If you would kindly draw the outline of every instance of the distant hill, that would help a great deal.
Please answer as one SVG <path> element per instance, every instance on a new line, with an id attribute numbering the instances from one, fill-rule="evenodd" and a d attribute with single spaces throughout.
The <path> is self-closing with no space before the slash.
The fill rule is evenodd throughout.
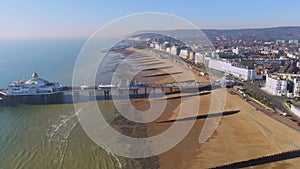
<path id="1" fill-rule="evenodd" d="M 213 29 L 203 29 L 202 32 L 211 40 L 218 36 L 224 35 L 225 36 L 230 38 L 247 39 L 252 39 L 268 41 L 274 41 L 278 39 L 287 40 L 291 39 L 295 39 L 300 40 L 300 26 L 298 27 L 294 26 L 296 27 L 284 27 L 264 28 L 242 29 L 227 29 L 223 30 Z M 145 31 L 147 32 L 159 32 L 163 34 L 165 33 L 167 34 L 176 35 L 176 36 L 181 38 L 188 39 L 195 38 L 195 34 L 199 34 L 199 31 L 195 29 L 194 30 L 190 30 L 178 29 L 179 30 L 175 30 L 153 31 Z M 152 34 L 150 34 L 145 35 L 148 36 Z"/>
<path id="2" fill-rule="evenodd" d="M 223 30 L 209 29 L 205 29 L 201 30 L 206 34 L 206 36 L 210 38 L 222 35 L 234 37 L 240 36 L 238 37 L 247 37 L 249 38 L 254 37 L 257 39 L 265 40 L 269 40 L 284 39 L 282 40 L 296 39 L 300 40 L 300 27 L 284 27 L 264 28 L 244 29 L 237 29 Z"/>

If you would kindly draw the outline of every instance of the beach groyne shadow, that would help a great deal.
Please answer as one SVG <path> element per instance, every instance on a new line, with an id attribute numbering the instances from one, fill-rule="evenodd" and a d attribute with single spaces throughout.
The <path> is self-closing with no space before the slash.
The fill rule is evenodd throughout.
<path id="1" fill-rule="evenodd" d="M 243 168 L 260 165 L 280 161 L 296 158 L 299 158 L 300 156 L 300 150 L 294 150 L 292 151 L 284 152 L 276 154 L 269 155 L 261 157 L 248 160 L 246 160 L 229 164 L 215 167 L 212 168 L 214 169 L 226 169 L 239 168 Z"/>
<path id="2" fill-rule="evenodd" d="M 160 99 L 163 100 L 170 100 L 179 99 L 192 97 L 197 96 L 201 96 L 210 94 L 212 92 L 204 92 L 204 93 L 190 94 L 191 95 L 178 96 L 166 98 Z"/>
<path id="3" fill-rule="evenodd" d="M 172 68 L 174 66 L 166 66 L 164 67 L 158 67 L 152 68 L 144 69 L 141 71 L 152 71 L 159 70 Z"/>
<path id="4" fill-rule="evenodd" d="M 164 76 L 175 75 L 184 73 L 182 72 L 174 72 L 172 73 L 163 73 L 159 74 L 149 75 L 143 76 L 146 77 L 159 77 Z"/>
<path id="5" fill-rule="evenodd" d="M 223 116 L 227 116 L 236 114 L 240 112 L 240 110 L 235 110 L 231 111 L 226 111 L 219 113 L 209 114 L 201 115 L 190 117 L 179 119 L 169 120 L 156 122 L 159 123 L 168 123 L 177 122 L 186 121 L 195 120 L 202 119 L 211 118 Z"/>
<path id="6" fill-rule="evenodd" d="M 208 86 L 205 86 L 197 88 L 186 88 L 179 90 L 171 92 L 166 92 L 165 95 L 177 94 L 182 93 L 195 93 L 196 89 L 197 91 L 198 92 L 208 92 L 212 91 L 219 88 L 214 87 L 216 88 L 212 88 L 211 85 L 206 85 Z"/>
<path id="7" fill-rule="evenodd" d="M 155 65 L 164 64 L 166 62 L 156 62 L 152 63 L 146 64 L 142 64 L 139 66 L 151 66 Z"/>
<path id="8" fill-rule="evenodd" d="M 136 62 L 150 61 L 159 61 L 157 59 L 153 58 L 128 58 L 129 61 Z"/>
<path id="9" fill-rule="evenodd" d="M 139 64 L 145 64 L 152 63 L 156 63 L 160 60 L 153 60 L 155 59 L 151 60 L 139 61 L 134 61 L 134 63 Z"/>

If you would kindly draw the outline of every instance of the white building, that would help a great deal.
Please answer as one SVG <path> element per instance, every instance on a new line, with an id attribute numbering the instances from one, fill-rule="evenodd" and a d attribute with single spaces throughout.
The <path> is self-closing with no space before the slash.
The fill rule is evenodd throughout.
<path id="1" fill-rule="evenodd" d="M 195 59 L 195 52 L 191 51 L 189 51 L 189 54 L 188 59 L 192 61 L 193 63 Z"/>
<path id="2" fill-rule="evenodd" d="M 153 48 L 155 47 L 155 44 L 154 43 L 150 43 L 150 47 Z"/>
<path id="3" fill-rule="evenodd" d="M 222 60 L 214 59 L 210 58 L 208 62 L 208 67 L 212 69 L 218 70 L 232 75 L 238 78 L 246 81 L 248 80 L 261 79 L 262 77 L 261 75 L 257 75 L 257 73 L 255 69 L 249 69 L 248 67 L 232 63 L 226 62 L 226 60 Z"/>
<path id="4" fill-rule="evenodd" d="M 287 94 L 287 80 L 285 79 L 281 79 L 281 78 L 277 76 L 273 76 L 272 78 L 272 76 L 267 74 L 266 79 L 265 90 L 269 92 L 270 94 L 280 96 L 286 96 Z"/>
<path id="5" fill-rule="evenodd" d="M 300 65 L 300 62 L 298 61 L 297 60 L 296 65 L 299 69 Z"/>
<path id="6" fill-rule="evenodd" d="M 278 45 L 281 44 L 285 44 L 285 40 L 276 40 L 276 44 Z"/>
<path id="7" fill-rule="evenodd" d="M 154 47 L 156 50 L 160 50 L 160 45 L 157 43 L 155 43 Z"/>
<path id="8" fill-rule="evenodd" d="M 234 53 L 237 55 L 238 55 L 240 51 L 239 52 L 239 48 L 233 48 L 232 51 Z"/>
<path id="9" fill-rule="evenodd" d="M 180 52 L 179 56 L 183 58 L 183 59 L 187 59 L 189 55 L 188 49 L 181 49 Z"/>
<path id="10" fill-rule="evenodd" d="M 171 48 L 169 47 L 167 47 L 166 50 L 167 53 L 171 53 Z"/>
<path id="11" fill-rule="evenodd" d="M 172 46 L 171 49 L 171 54 L 173 55 L 177 55 L 178 53 L 178 46 Z"/>
<path id="12" fill-rule="evenodd" d="M 287 53 L 287 57 L 294 59 L 298 57 L 294 55 L 295 54 Z"/>
<path id="13" fill-rule="evenodd" d="M 293 96 L 296 97 L 300 97 L 300 79 L 294 78 L 293 81 Z"/>
<path id="14" fill-rule="evenodd" d="M 198 63 L 204 63 L 204 55 L 198 52 L 195 53 L 195 58 L 194 62 L 197 64 Z"/>
<path id="15" fill-rule="evenodd" d="M 288 43 L 291 44 L 298 44 L 298 40 L 289 40 Z"/>

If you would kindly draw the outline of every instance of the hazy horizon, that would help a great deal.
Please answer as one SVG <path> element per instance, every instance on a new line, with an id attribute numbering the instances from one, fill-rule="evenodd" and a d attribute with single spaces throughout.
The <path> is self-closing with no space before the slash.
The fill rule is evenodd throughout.
<path id="1" fill-rule="evenodd" d="M 261 0 L 245 1 L 232 0 L 228 1 L 205 0 L 199 1 L 186 1 L 184 2 L 177 0 L 157 2 L 149 1 L 141 1 L 134 0 L 132 1 L 124 1 L 120 2 L 112 1 L 105 1 L 89 3 L 83 2 L 70 2 L 54 1 L 48 2 L 24 1 L 6 1 L 0 3 L 0 22 L 1 26 L 0 39 L 9 38 L 81 38 L 88 37 L 100 28 L 110 22 L 116 20 L 121 17 L 127 16 L 138 13 L 149 12 L 164 13 L 174 15 L 180 17 L 189 21 L 201 29 L 234 29 L 257 28 L 263 28 L 283 26 L 300 26 L 300 21 L 294 18 L 300 14 L 298 8 L 300 2 L 295 0 L 289 1 L 289 3 L 282 1 Z"/>
<path id="2" fill-rule="evenodd" d="M 92 36 L 92 35 L 94 32 L 89 35 L 85 36 L 81 36 L 75 37 L 77 36 L 63 37 L 50 37 L 52 36 L 46 37 L 47 36 L 41 37 L 0 37 L 0 40 L 33 40 L 54 39 L 87 39 Z M 198 28 L 201 30 L 215 30 L 220 31 L 225 30 L 223 31 L 230 30 L 240 30 L 255 29 L 259 30 L 260 29 L 264 29 L 281 28 L 300 28 L 300 24 L 299 26 L 296 25 L 292 26 L 294 25 L 290 26 L 283 26 L 265 27 L 253 27 L 235 28 Z M 181 30 L 198 30 L 196 29 L 167 29 L 163 31 Z M 108 38 L 116 38 L 113 36 L 111 37 L 105 37 Z M 141 31 L 146 31 L 144 30 L 138 30 Z M 154 30 L 157 31 L 162 31 L 160 30 Z M 96 29 L 95 32 L 97 31 Z"/>

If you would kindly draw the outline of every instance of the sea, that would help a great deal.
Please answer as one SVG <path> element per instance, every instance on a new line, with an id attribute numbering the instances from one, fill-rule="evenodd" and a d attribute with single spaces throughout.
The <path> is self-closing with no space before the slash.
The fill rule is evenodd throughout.
<path id="1" fill-rule="evenodd" d="M 0 106 L 0 169 L 101 169 L 122 168 L 122 161 L 116 156 L 111 153 L 108 149 L 104 149 L 95 144 L 85 133 L 78 122 L 78 120 L 72 104 L 54 104 L 50 105 L 30 105 Z M 10 81 L 30 78 L 32 73 L 35 71 L 42 77 L 50 81 L 56 81 L 67 86 L 71 86 L 73 70 L 77 58 L 87 39 L 2 39 L 0 42 L 0 88 L 6 88 Z M 112 117 L 116 114 L 110 101 L 102 101 L 101 104 L 109 110 L 108 115 Z"/>

